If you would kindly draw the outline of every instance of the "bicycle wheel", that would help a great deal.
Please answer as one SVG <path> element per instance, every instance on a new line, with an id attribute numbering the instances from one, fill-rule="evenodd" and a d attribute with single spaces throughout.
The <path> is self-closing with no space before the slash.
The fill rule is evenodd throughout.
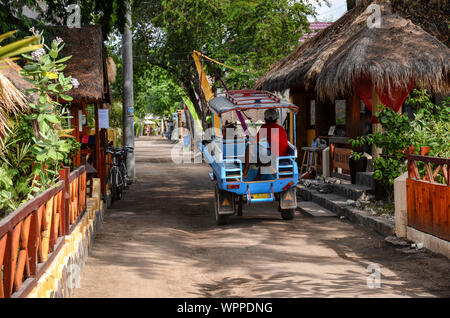
<path id="1" fill-rule="evenodd" d="M 126 184 L 126 181 L 124 176 L 120 168 L 118 168 L 117 171 L 117 181 L 116 192 L 116 196 L 118 200 L 121 200 L 123 196 L 123 190 Z"/>
<path id="2" fill-rule="evenodd" d="M 108 179 L 110 184 L 111 184 L 111 200 L 112 202 L 116 200 L 118 196 L 117 195 L 117 176 L 116 178 L 117 171 L 117 167 L 113 166 L 110 171 L 110 174 Z"/>

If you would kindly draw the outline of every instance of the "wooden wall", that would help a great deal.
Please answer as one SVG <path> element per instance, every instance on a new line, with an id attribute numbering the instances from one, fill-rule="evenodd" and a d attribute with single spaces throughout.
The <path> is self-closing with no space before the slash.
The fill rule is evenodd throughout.
<path id="1" fill-rule="evenodd" d="M 307 146 L 307 124 L 308 126 L 307 119 L 308 115 L 309 101 L 314 95 L 308 94 L 300 90 L 295 90 L 291 88 L 290 95 L 291 102 L 299 107 L 299 111 L 296 115 L 296 133 L 297 143 L 296 145 L 298 150 L 299 160 L 301 159 L 301 147 Z"/>
<path id="2" fill-rule="evenodd" d="M 424 181 L 407 179 L 407 203 L 408 225 L 409 226 L 421 231 L 435 236 L 445 240 L 450 241 L 450 218 L 449 214 L 450 208 L 450 186 L 438 184 L 434 184 Z"/>

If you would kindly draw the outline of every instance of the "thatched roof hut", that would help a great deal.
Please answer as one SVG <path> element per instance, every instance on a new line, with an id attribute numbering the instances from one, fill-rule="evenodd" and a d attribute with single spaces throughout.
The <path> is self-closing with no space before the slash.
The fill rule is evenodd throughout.
<path id="1" fill-rule="evenodd" d="M 320 98 L 327 97 L 332 100 L 351 91 L 354 83 L 363 78 L 367 79 L 379 87 L 409 87 L 411 82 L 420 83 L 425 87 L 435 92 L 444 93 L 449 92 L 450 64 L 449 60 L 450 54 L 449 47 L 437 39 L 432 35 L 403 17 L 394 11 L 395 7 L 389 1 L 383 0 L 370 1 L 366 0 L 348 12 L 332 25 L 318 33 L 315 37 L 307 41 L 288 56 L 280 61 L 255 84 L 257 88 L 275 91 L 282 91 L 289 88 L 302 86 L 306 91 L 316 91 Z M 372 13 L 366 10 L 371 3 L 377 4 L 381 7 L 382 21 L 380 28 L 368 28 L 367 21 Z"/>
<path id="2" fill-rule="evenodd" d="M 1 63 L 0 72 L 0 135 L 3 136 L 5 135 L 9 118 L 9 114 L 16 114 L 24 112 L 28 110 L 28 102 L 36 102 L 37 98 L 35 94 L 29 95 L 25 94 L 25 90 L 33 88 L 32 84 L 25 80 L 19 73 L 22 67 L 10 61 L 6 61 Z"/>
<path id="3" fill-rule="evenodd" d="M 102 102 L 110 103 L 110 96 L 108 79 L 106 61 L 106 52 L 103 43 L 102 31 L 100 26 L 84 26 L 80 28 L 56 27 L 54 29 L 55 35 L 59 36 L 65 42 L 65 46 L 61 53 L 65 56 L 73 56 L 67 63 L 67 67 L 64 71 L 65 76 L 71 76 L 77 79 L 80 84 L 78 88 L 74 88 L 66 94 L 74 98 L 74 100 L 83 101 L 87 103 Z"/>

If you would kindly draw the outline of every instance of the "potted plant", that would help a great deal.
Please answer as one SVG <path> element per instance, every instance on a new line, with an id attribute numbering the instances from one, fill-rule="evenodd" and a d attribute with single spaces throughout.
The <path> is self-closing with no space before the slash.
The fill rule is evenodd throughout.
<path id="1" fill-rule="evenodd" d="M 368 163 L 367 157 L 365 157 L 363 153 L 359 151 L 363 146 L 366 142 L 364 137 L 358 137 L 355 139 L 350 139 L 349 141 L 353 149 L 349 158 L 349 163 L 351 179 L 351 184 L 356 184 L 356 176 L 357 172 L 365 172 L 367 168 L 367 161 Z"/>

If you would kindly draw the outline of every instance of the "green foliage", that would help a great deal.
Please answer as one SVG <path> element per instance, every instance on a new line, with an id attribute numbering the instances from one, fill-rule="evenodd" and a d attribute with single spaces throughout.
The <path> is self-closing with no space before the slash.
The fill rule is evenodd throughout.
<path id="1" fill-rule="evenodd" d="M 46 46 L 47 51 L 40 56 L 23 55 L 29 62 L 21 72 L 25 79 L 32 83 L 35 88 L 28 90 L 31 93 L 36 93 L 39 97 L 37 103 L 32 103 L 28 106 L 34 111 L 27 118 L 37 121 L 39 128 L 38 136 L 32 137 L 33 145 L 31 150 L 36 156 L 36 160 L 43 163 L 49 177 L 50 184 L 57 179 L 60 163 L 66 161 L 74 145 L 59 137 L 57 127 L 61 128 L 63 120 L 69 119 L 68 113 L 58 101 L 59 100 L 71 101 L 73 99 L 64 93 L 72 88 L 72 77 L 65 77 L 63 71 L 65 67 L 65 62 L 71 57 L 58 58 L 60 52 L 64 46 L 61 40 L 53 40 L 50 47 Z M 37 168 L 33 173 L 37 175 L 42 171 Z"/>
<path id="2" fill-rule="evenodd" d="M 411 122 L 411 134 L 414 138 L 414 143 L 415 149 L 419 150 L 422 147 L 430 146 L 430 151 L 427 155 L 445 158 L 450 158 L 450 99 L 447 95 L 444 100 L 442 107 L 436 105 L 431 102 L 430 97 L 426 90 L 414 90 L 407 102 L 409 104 L 415 106 L 416 110 L 414 121 Z"/>
<path id="3" fill-rule="evenodd" d="M 364 154 L 356 150 L 358 150 L 362 148 L 366 142 L 365 138 L 360 136 L 355 139 L 349 139 L 349 143 L 350 143 L 353 149 L 351 153 L 355 160 L 360 160 L 363 155 Z"/>
<path id="4" fill-rule="evenodd" d="M 33 35 L 20 40 L 15 41 L 6 45 L 2 45 L 0 48 L 0 61 L 6 59 L 15 57 L 20 55 L 26 53 L 39 49 L 42 45 L 38 43 L 41 37 L 37 35 Z M 0 35 L 0 43 L 5 40 L 12 37 L 17 31 L 11 31 Z"/>
<path id="5" fill-rule="evenodd" d="M 384 187 L 388 193 L 392 194 L 394 181 L 398 177 L 406 170 L 406 166 L 405 162 L 407 153 L 407 149 L 413 142 L 412 136 L 410 132 L 411 120 L 406 116 L 395 112 L 390 108 L 380 105 L 376 115 L 383 129 L 360 139 L 366 141 L 368 145 L 375 144 L 377 147 L 382 148 L 382 154 L 374 160 L 374 179 L 380 182 Z"/>
<path id="6" fill-rule="evenodd" d="M 450 108 L 449 99 L 447 96 L 442 107 L 436 105 L 431 102 L 430 96 L 425 89 L 417 90 L 416 88 L 410 95 L 406 103 L 415 106 L 415 110 L 414 119 L 410 119 L 405 115 L 396 113 L 391 109 L 382 105 L 376 115 L 383 128 L 382 131 L 360 138 L 356 141 L 351 140 L 356 147 L 361 147 L 363 142 L 367 142 L 368 145 L 373 144 L 382 149 L 382 155 L 374 160 L 374 179 L 379 181 L 385 188 L 392 195 L 394 180 L 399 176 L 406 171 L 406 161 L 409 147 L 413 146 L 417 154 L 421 147 L 430 147 L 430 152 L 426 155 L 446 158 L 450 158 Z M 438 182 L 444 179 L 439 175 L 435 178 Z M 424 173 L 424 167 L 419 166 L 422 174 Z"/>
<path id="7" fill-rule="evenodd" d="M 46 23 L 56 25 L 62 24 L 66 25 L 69 15 L 73 12 L 68 12 L 67 9 L 70 4 L 79 4 L 81 13 L 81 24 L 86 25 L 94 23 L 102 26 L 103 35 L 105 39 L 113 28 L 123 30 L 125 23 L 125 3 L 130 0 L 110 0 L 106 1 L 90 0 L 70 0 L 44 1 L 46 6 L 46 10 L 42 10 L 38 1 L 32 0 L 15 0 L 0 2 L 0 30 L 19 29 L 26 32 L 30 27 L 40 23 L 38 26 L 42 29 Z M 30 19 L 22 14 L 22 7 L 25 5 L 39 14 L 36 20 Z"/>
<path id="8" fill-rule="evenodd" d="M 59 100 L 71 101 L 73 99 L 64 93 L 72 88 L 74 82 L 71 77 L 65 77 L 63 73 L 65 63 L 70 57 L 59 58 L 59 54 L 64 45 L 60 39 L 56 39 L 48 46 L 23 57 L 28 61 L 21 73 L 25 80 L 33 84 L 35 88 L 27 90 L 27 93 L 31 93 L 35 102 L 29 104 L 30 112 L 11 119 L 13 133 L 7 136 L 1 151 L 0 176 L 0 211 L 4 214 L 12 211 L 38 193 L 44 191 L 56 182 L 59 176 L 58 172 L 61 165 L 70 163 L 71 156 L 79 150 L 79 144 L 71 138 L 62 138 L 66 133 L 68 114 Z"/>
<path id="9" fill-rule="evenodd" d="M 11 125 L 12 129 L 12 133 L 8 135 L 4 141 L 4 145 L 1 150 L 0 163 L 0 214 L 14 210 L 28 199 L 32 198 L 33 194 L 39 191 L 37 181 L 31 173 L 33 162 L 37 161 L 31 151 L 32 141 L 29 134 L 33 135 L 31 121 L 26 118 L 26 115 L 20 115 L 17 121 L 13 120 Z"/>
<path id="10" fill-rule="evenodd" d="M 170 114 L 183 107 L 182 99 L 184 95 L 184 92 L 167 71 L 159 67 L 150 65 L 146 65 L 143 73 L 135 81 L 136 92 L 135 103 L 135 113 L 137 117 L 143 119 L 148 114 L 153 114 L 161 116 L 170 116 Z"/>
<path id="11" fill-rule="evenodd" d="M 116 101 L 111 105 L 110 114 L 110 127 L 113 128 L 117 128 L 122 129 L 123 121 L 123 117 L 122 106 L 121 102 L 117 101 Z"/>
<path id="12" fill-rule="evenodd" d="M 229 89 L 251 88 L 259 77 L 265 73 L 274 63 L 292 51 L 298 44 L 298 40 L 308 28 L 307 16 L 313 14 L 313 7 L 310 1 L 268 0 L 255 0 L 251 1 L 233 0 L 162 0 L 158 1 L 133 1 L 134 51 L 136 56 L 135 69 L 149 69 L 148 64 L 156 65 L 167 71 L 193 103 L 200 118 L 204 123 L 207 116 L 207 109 L 204 102 L 199 105 L 195 94 L 200 92 L 198 75 L 194 65 L 192 56 L 193 50 L 201 51 L 211 57 L 235 68 L 236 71 L 227 70 L 215 65 Z M 158 90 L 172 90 L 168 83 L 165 87 L 161 85 Z M 213 78 L 213 87 L 219 87 L 219 82 Z M 214 76 L 214 72 L 208 68 L 207 74 Z M 172 105 L 163 101 L 156 105 Z M 138 88 L 134 93 L 139 94 Z"/>

